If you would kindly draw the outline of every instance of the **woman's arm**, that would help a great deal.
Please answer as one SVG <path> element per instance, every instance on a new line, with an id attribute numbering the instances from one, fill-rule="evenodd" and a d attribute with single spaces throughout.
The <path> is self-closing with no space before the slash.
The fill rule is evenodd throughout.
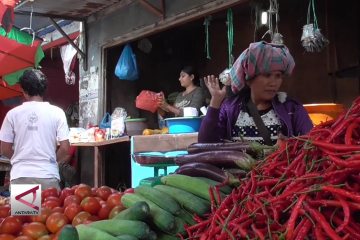
<path id="1" fill-rule="evenodd" d="M 227 125 L 227 117 L 225 104 L 221 104 L 223 105 L 219 108 L 216 108 L 209 106 L 205 117 L 202 121 L 198 135 L 198 142 L 201 143 L 216 143 L 221 141 L 221 139 L 225 139 L 226 137 Z"/>
<path id="2" fill-rule="evenodd" d="M 295 136 L 304 135 L 305 135 L 310 132 L 310 131 L 314 126 L 305 108 L 301 104 L 297 104 L 294 112 L 293 123 L 293 133 Z"/>

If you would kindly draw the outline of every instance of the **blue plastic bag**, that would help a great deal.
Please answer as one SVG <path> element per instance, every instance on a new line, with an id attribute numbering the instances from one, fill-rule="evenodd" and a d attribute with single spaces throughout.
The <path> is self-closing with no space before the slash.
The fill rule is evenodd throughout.
<path id="1" fill-rule="evenodd" d="M 126 80 L 132 80 L 130 81 L 137 80 L 139 77 L 139 73 L 137 65 L 136 58 L 135 54 L 133 54 L 131 47 L 128 43 L 124 48 L 122 53 L 116 66 L 115 73 L 115 74 L 119 79 Z"/>
<path id="2" fill-rule="evenodd" d="M 106 113 L 102 120 L 101 124 L 100 122 L 100 127 L 98 128 L 102 129 L 111 128 L 111 115 L 108 113 Z"/>

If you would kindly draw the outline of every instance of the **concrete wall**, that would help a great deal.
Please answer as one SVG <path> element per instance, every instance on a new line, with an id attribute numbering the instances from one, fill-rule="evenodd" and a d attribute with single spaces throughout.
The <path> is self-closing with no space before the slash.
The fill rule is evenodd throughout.
<path id="1" fill-rule="evenodd" d="M 325 102 L 335 102 L 349 105 L 353 99 L 359 95 L 358 78 L 346 79 L 337 79 L 330 74 L 336 71 L 351 66 L 357 60 L 357 37 L 355 31 L 345 31 L 358 26 L 349 12 L 347 20 L 337 12 L 335 3 L 329 6 L 329 18 L 325 19 L 325 1 L 317 1 L 317 7 L 318 21 L 323 33 L 330 39 L 331 45 L 319 53 L 304 53 L 300 40 L 303 25 L 306 24 L 307 1 L 299 0 L 292 1 L 281 1 L 281 20 L 279 29 L 296 61 L 296 68 L 292 77 L 285 80 L 281 89 L 304 103 Z M 107 111 L 111 112 L 116 107 L 124 107 L 132 117 L 144 117 L 149 119 L 152 128 L 156 122 L 154 115 L 136 109 L 134 101 L 138 93 L 143 90 L 163 91 L 167 94 L 177 90 L 181 92 L 177 79 L 182 66 L 189 64 L 193 65 L 197 64 L 201 76 L 209 74 L 218 74 L 228 66 L 228 59 L 226 17 L 226 11 L 220 19 L 212 21 L 210 27 L 210 50 L 211 60 L 207 60 L 204 51 L 204 29 L 201 20 L 193 34 L 190 29 L 174 30 L 149 37 L 154 46 L 154 51 L 150 54 L 144 54 L 136 48 L 137 42 L 132 43 L 133 50 L 137 56 L 140 73 L 140 80 L 133 82 L 118 80 L 114 74 L 116 62 L 121 53 L 122 47 L 113 48 L 108 50 L 107 75 L 108 92 L 104 93 L 108 99 L 108 107 Z M 87 28 L 88 40 L 88 59 L 89 71 L 82 73 L 82 79 L 80 83 L 80 121 L 83 126 L 99 123 L 102 117 L 99 113 L 102 109 L 101 93 L 104 79 L 99 79 L 101 55 L 99 44 L 154 23 L 158 21 L 158 17 L 137 3 L 134 3 L 100 20 L 89 23 Z M 243 50 L 254 40 L 254 26 L 251 22 L 251 8 L 245 2 L 243 8 L 234 13 L 234 56 L 238 57 Z M 129 154 L 128 146 L 123 145 L 122 149 L 110 147 L 106 151 L 106 166 L 112 166 L 111 169 L 117 169 L 116 174 L 107 170 L 106 175 L 114 177 L 106 179 L 108 184 L 123 182 L 128 183 L 130 169 L 128 168 Z M 211 1 L 191 0 L 167 0 L 165 4 L 167 17 L 181 13 Z M 176 34 L 187 36 L 196 45 L 196 49 L 192 49 L 188 41 L 178 39 L 177 44 L 181 44 L 182 54 L 172 58 L 163 58 L 164 54 L 159 52 L 163 48 L 167 48 L 163 39 L 176 39 Z M 81 172 L 83 182 L 92 185 L 93 170 L 90 150 L 82 152 L 82 166 L 86 166 Z M 266 29 L 262 28 L 255 37 L 258 42 Z M 158 0 L 148 1 L 157 7 Z M 348 54 L 335 54 L 340 51 Z M 345 35 L 344 30 L 348 37 L 340 37 Z M 173 47 L 180 46 L 173 43 Z M 350 4 L 351 0 L 345 0 Z"/>
<path id="2" fill-rule="evenodd" d="M 98 79 L 101 58 L 99 44 L 145 26 L 150 25 L 159 21 L 158 17 L 143 6 L 137 2 L 126 6 L 118 11 L 111 14 L 102 19 L 89 23 L 87 27 L 87 50 L 89 71 L 81 73 L 83 79 L 85 79 L 86 84 L 80 84 L 80 110 L 82 117 L 80 120 L 80 124 L 84 126 L 91 124 L 97 124 L 100 120 L 102 116 L 98 116 L 99 106 L 99 94 L 94 93 L 103 85 L 103 79 Z M 165 0 L 165 7 L 166 17 L 174 16 L 210 2 L 212 0 Z M 146 1 L 158 8 L 159 0 L 148 0 Z M 88 94 L 89 90 L 93 94 Z M 94 88 L 97 84 L 97 89 Z"/>

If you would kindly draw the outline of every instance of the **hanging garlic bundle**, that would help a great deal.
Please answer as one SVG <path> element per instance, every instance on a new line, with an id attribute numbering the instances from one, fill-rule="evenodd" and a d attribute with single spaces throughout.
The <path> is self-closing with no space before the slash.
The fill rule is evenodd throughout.
<path id="1" fill-rule="evenodd" d="M 266 34 L 269 34 L 271 38 L 271 43 L 278 44 L 284 44 L 283 37 L 278 31 L 278 22 L 280 21 L 279 14 L 279 5 L 277 1 L 278 0 L 270 0 L 270 6 L 268 11 L 269 15 L 269 21 L 268 25 L 269 29 L 264 35 L 262 38 L 264 38 Z M 273 18 L 275 15 L 275 28 L 274 30 L 273 22 Z"/>
<path id="2" fill-rule="evenodd" d="M 304 47 L 307 52 L 315 52 L 315 51 L 319 52 L 329 44 L 329 41 L 322 35 L 320 30 L 318 27 L 317 19 L 315 11 L 315 7 L 314 0 L 310 0 L 308 8 L 307 23 L 303 28 L 303 31 L 301 39 L 303 47 Z M 313 13 L 314 23 L 310 23 L 311 10 L 312 8 Z"/>
<path id="3" fill-rule="evenodd" d="M 209 28 L 210 22 L 212 18 L 212 16 L 210 15 L 206 17 L 204 22 L 205 28 L 206 39 L 205 46 L 205 50 L 207 54 L 207 59 L 211 59 L 210 55 L 209 44 Z"/>

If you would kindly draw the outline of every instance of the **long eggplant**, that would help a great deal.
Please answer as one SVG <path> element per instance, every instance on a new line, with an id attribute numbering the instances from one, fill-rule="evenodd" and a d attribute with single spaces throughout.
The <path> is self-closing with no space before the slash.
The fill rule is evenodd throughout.
<path id="1" fill-rule="evenodd" d="M 187 150 L 189 154 L 191 154 L 210 151 L 234 151 L 245 152 L 250 155 L 255 155 L 257 154 L 250 143 L 246 142 L 234 142 L 232 143 L 194 143 L 190 145 L 189 146 Z"/>
<path id="2" fill-rule="evenodd" d="M 237 177 L 240 176 L 238 177 L 244 178 L 247 174 L 247 172 L 239 168 L 226 168 L 222 170 L 224 170 L 224 171 L 229 173 Z"/>
<path id="3" fill-rule="evenodd" d="M 213 151 L 235 151 L 244 152 L 252 156 L 253 157 L 257 157 L 257 156 L 262 154 L 264 149 L 274 149 L 277 147 L 269 146 L 265 146 L 260 144 L 256 142 L 232 142 L 230 143 L 194 143 L 190 145 L 189 146 L 187 150 L 189 154 L 193 154 L 202 152 Z"/>
<path id="4" fill-rule="evenodd" d="M 250 170 L 253 163 L 253 159 L 248 155 L 244 153 L 237 151 L 210 151 L 208 152 L 203 152 L 195 154 L 182 155 L 178 155 L 174 160 L 176 164 L 180 166 L 186 164 L 195 162 L 200 163 L 210 164 L 218 167 L 225 168 L 239 168 L 239 162 L 243 163 L 241 168 L 245 170 Z"/>
<path id="5" fill-rule="evenodd" d="M 183 165 L 176 170 L 174 174 L 188 175 L 186 176 L 197 177 L 202 177 L 214 180 L 215 181 L 222 183 L 226 181 L 228 177 L 228 175 L 224 171 L 217 167 L 209 164 L 203 163 L 190 163 Z"/>

